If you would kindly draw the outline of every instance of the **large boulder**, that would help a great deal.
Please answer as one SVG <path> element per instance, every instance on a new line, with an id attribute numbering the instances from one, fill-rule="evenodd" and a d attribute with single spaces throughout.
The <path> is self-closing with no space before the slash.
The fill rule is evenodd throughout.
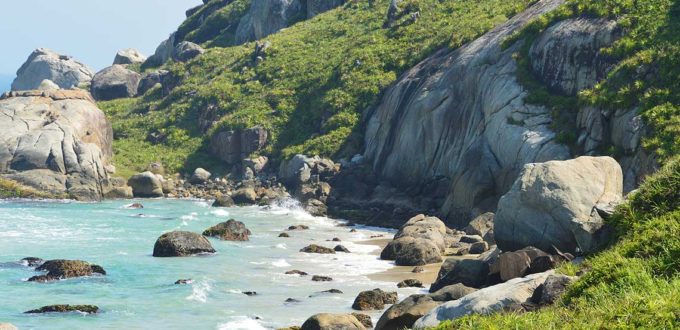
<path id="1" fill-rule="evenodd" d="M 154 246 L 153 255 L 155 257 L 181 257 L 204 253 L 213 253 L 216 251 L 205 237 L 195 233 L 184 231 L 174 231 L 162 235 L 159 237 Z"/>
<path id="2" fill-rule="evenodd" d="M 262 127 L 257 126 L 251 128 L 239 130 L 221 131 L 214 134 L 211 139 L 210 148 L 211 153 L 218 157 L 229 164 L 236 164 L 247 158 L 252 154 L 260 150 L 266 145 L 268 137 L 267 130 Z"/>
<path id="3" fill-rule="evenodd" d="M 51 50 L 44 48 L 39 48 L 32 53 L 17 72 L 17 76 L 12 85 L 12 91 L 37 89 L 43 80 L 47 79 L 53 82 L 63 89 L 69 89 L 91 81 L 94 75 L 91 69 L 85 65 L 75 60 L 69 56 L 61 55 Z"/>
<path id="4" fill-rule="evenodd" d="M 0 116 L 5 118 L 0 123 L 0 176 L 37 189 L 45 193 L 84 200 L 98 200 L 109 190 L 110 184 L 106 168 L 111 159 L 113 134 L 111 126 L 104 113 L 98 109 L 94 101 L 87 92 L 80 90 L 57 90 L 55 91 L 39 91 L 11 92 L 0 97 Z"/>
<path id="5" fill-rule="evenodd" d="M 430 296 L 421 294 L 410 296 L 402 301 L 392 306 L 383 313 L 375 327 L 376 330 L 388 330 L 407 329 L 413 326 L 416 320 L 417 320 L 431 310 L 439 306 L 441 302 L 434 301 Z"/>
<path id="6" fill-rule="evenodd" d="M 154 54 L 149 57 L 142 65 L 143 68 L 156 67 L 161 65 L 165 63 L 172 58 L 175 47 L 175 39 L 176 34 L 174 33 L 169 36 L 169 38 L 161 42 L 157 47 Z"/>
<path id="7" fill-rule="evenodd" d="M 576 280 L 577 278 L 559 274 L 558 274 L 548 276 L 544 283 L 538 286 L 531 297 L 531 302 L 532 302 L 540 306 L 553 304 L 564 294 L 568 286 Z"/>
<path id="8" fill-rule="evenodd" d="M 94 274 L 106 275 L 106 271 L 100 266 L 90 264 L 84 261 L 76 260 L 48 260 L 35 269 L 38 271 L 48 272 L 43 275 L 32 276 L 28 281 L 33 282 L 46 282 L 85 276 L 90 276 Z"/>
<path id="9" fill-rule="evenodd" d="M 128 185 L 132 187 L 133 193 L 135 197 L 141 197 L 145 198 L 152 197 L 164 197 L 162 183 L 158 176 L 149 171 L 146 172 L 140 173 L 132 176 L 128 181 Z"/>
<path id="10" fill-rule="evenodd" d="M 619 203 L 622 199 L 623 180 L 621 167 L 612 157 L 581 157 L 567 161 L 554 161 L 536 164 L 527 164 L 512 188 L 500 201 L 495 220 L 495 235 L 499 248 L 504 251 L 513 251 L 530 245 L 548 251 L 553 245 L 562 251 L 573 253 L 586 253 L 593 252 L 606 240 L 607 232 L 604 221 L 598 211 L 598 207 Z"/>
<path id="11" fill-rule="evenodd" d="M 372 290 L 364 291 L 360 292 L 353 303 L 352 308 L 356 310 L 382 310 L 386 304 L 396 304 L 398 297 L 396 292 L 386 292 L 380 289 L 374 289 Z"/>
<path id="12" fill-rule="evenodd" d="M 504 283 L 482 289 L 467 295 L 458 300 L 445 303 L 435 308 L 419 319 L 414 324 L 413 329 L 424 329 L 432 327 L 436 327 L 440 323 L 447 320 L 454 320 L 470 314 L 480 314 L 485 315 L 504 310 L 519 309 L 522 304 L 527 302 L 532 296 L 535 289 L 544 282 L 554 272 L 547 272 L 532 275 L 522 278 L 514 279 Z"/>
<path id="13" fill-rule="evenodd" d="M 430 292 L 434 292 L 448 286 L 460 283 L 468 287 L 479 288 L 483 286 L 487 283 L 487 277 L 489 273 L 489 264 L 483 260 L 475 259 L 449 259 L 442 265 L 437 280 L 430 286 Z"/>
<path id="14" fill-rule="evenodd" d="M 175 61 L 180 62 L 186 62 L 204 53 L 206 51 L 202 47 L 192 42 L 184 41 L 176 45 L 172 56 Z"/>
<path id="15" fill-rule="evenodd" d="M 202 168 L 196 168 L 189 181 L 193 184 L 202 184 L 208 181 L 212 174 L 206 170 Z"/>
<path id="16" fill-rule="evenodd" d="M 490 213 L 485 213 L 473 219 L 463 230 L 466 234 L 471 235 L 477 235 L 483 238 L 487 243 L 491 244 L 495 244 L 494 233 L 494 220 L 495 214 L 488 212 Z"/>
<path id="17" fill-rule="evenodd" d="M 116 56 L 115 56 L 113 64 L 129 65 L 130 64 L 140 64 L 146 61 L 147 58 L 136 49 L 124 49 L 117 52 Z"/>
<path id="18" fill-rule="evenodd" d="M 233 241 L 248 241 L 251 231 L 247 228 L 243 222 L 238 221 L 231 219 L 227 221 L 206 229 L 203 233 L 204 236 L 218 237 L 222 240 Z"/>
<path id="19" fill-rule="evenodd" d="M 165 70 L 157 70 L 145 74 L 141 79 L 137 91 L 137 95 L 141 96 L 145 94 L 154 87 L 159 84 L 163 84 L 165 78 L 169 75 L 169 71 Z"/>
<path id="20" fill-rule="evenodd" d="M 139 73 L 132 71 L 121 65 L 113 65 L 97 73 L 92 80 L 91 93 L 96 100 L 104 101 L 122 98 L 134 97 L 137 93 L 138 88 L 141 77 Z"/>
<path id="21" fill-rule="evenodd" d="M 299 330 L 366 330 L 362 323 L 353 315 L 349 314 L 327 314 L 324 313 L 320 314 L 316 314 L 305 321 Z"/>
<path id="22" fill-rule="evenodd" d="M 404 224 L 397 233 L 394 238 L 384 249 L 381 254 L 381 259 L 388 260 L 395 260 L 397 265 L 406 266 L 416 266 L 440 262 L 442 259 L 441 255 L 450 244 L 446 226 L 442 221 L 435 217 L 427 217 L 421 214 L 414 217 Z"/>

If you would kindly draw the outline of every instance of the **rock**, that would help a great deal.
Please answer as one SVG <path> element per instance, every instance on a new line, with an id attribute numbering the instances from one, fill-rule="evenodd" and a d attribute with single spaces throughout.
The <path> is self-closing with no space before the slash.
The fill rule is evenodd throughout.
<path id="1" fill-rule="evenodd" d="M 481 215 L 472 220 L 463 230 L 466 234 L 471 235 L 476 235 L 482 237 L 486 242 L 490 244 L 494 244 L 496 242 L 493 238 L 494 219 L 495 215 L 489 212 Z"/>
<path id="2" fill-rule="evenodd" d="M 193 184 L 202 184 L 208 181 L 212 174 L 204 169 L 202 168 L 196 168 L 189 181 Z"/>
<path id="3" fill-rule="evenodd" d="M 132 199 L 134 196 L 132 188 L 128 186 L 125 186 L 121 187 L 112 187 L 109 191 L 105 192 L 103 197 L 107 199 Z"/>
<path id="4" fill-rule="evenodd" d="M 357 296 L 352 306 L 353 309 L 358 310 L 382 310 L 385 304 L 395 304 L 397 301 L 397 292 L 386 292 L 380 289 L 372 289 L 374 290 L 363 291 Z"/>
<path id="5" fill-rule="evenodd" d="M 327 206 L 322 202 L 316 199 L 309 199 L 305 204 L 304 208 L 308 213 L 314 216 L 323 217 L 321 216 L 326 216 L 328 211 Z"/>
<path id="6" fill-rule="evenodd" d="M 617 61 L 612 57 L 602 53 L 601 49 L 612 45 L 622 34 L 615 21 L 604 18 L 577 17 L 560 21 L 548 28 L 538 36 L 531 46 L 529 53 L 530 61 L 534 73 L 553 91 L 561 94 L 574 96 L 581 90 L 592 88 L 596 83 L 605 78 Z"/>
<path id="7" fill-rule="evenodd" d="M 285 272 L 286 275 L 294 275 L 307 276 L 308 274 L 308 273 L 298 270 L 293 270 Z"/>
<path id="8" fill-rule="evenodd" d="M 257 203 L 257 194 L 253 188 L 242 188 L 238 190 L 231 196 L 234 202 L 238 205 L 251 205 Z"/>
<path id="9" fill-rule="evenodd" d="M 179 279 L 173 284 L 178 285 L 186 285 L 194 283 L 192 279 Z"/>
<path id="10" fill-rule="evenodd" d="M 342 245 L 337 245 L 336 247 L 335 245 L 334 251 L 338 252 L 349 253 L 351 252 L 348 249 Z"/>
<path id="11" fill-rule="evenodd" d="M 510 191 L 500 200 L 495 220 L 495 234 L 498 245 L 501 249 L 511 251 L 527 246 L 534 246 L 543 250 L 549 250 L 553 245 L 563 251 L 571 253 L 589 253 L 594 251 L 607 239 L 607 229 L 602 218 L 595 209 L 596 205 L 622 201 L 623 178 L 621 168 L 615 160 L 609 157 L 580 157 L 576 159 L 526 165 Z"/>
<path id="12" fill-rule="evenodd" d="M 308 0 L 306 4 L 307 6 L 307 18 L 310 19 L 319 14 L 324 12 L 335 8 L 344 4 L 346 0 Z M 366 327 L 369 328 L 371 327 Z"/>
<path id="13" fill-rule="evenodd" d="M 164 197 L 161 179 L 151 172 L 147 171 L 147 172 L 140 173 L 133 176 L 128 180 L 128 185 L 132 187 L 133 193 L 135 197 L 149 198 L 158 197 Z"/>
<path id="14" fill-rule="evenodd" d="M 212 253 L 216 252 L 208 240 L 204 237 L 198 234 L 185 231 L 174 231 L 162 235 L 159 237 L 154 246 L 153 257 L 181 257 L 204 253 Z"/>
<path id="15" fill-rule="evenodd" d="M 37 266 L 36 271 L 46 271 L 48 274 L 35 276 L 29 278 L 28 282 L 45 282 L 94 275 L 92 274 L 107 275 L 103 268 L 97 265 L 92 265 L 84 261 L 74 260 L 50 260 L 43 263 L 38 267 Z"/>
<path id="16" fill-rule="evenodd" d="M 124 49 L 119 51 L 118 51 L 114 59 L 113 65 L 114 64 L 126 65 L 131 64 L 141 64 L 147 60 L 146 56 L 145 56 L 135 49 Z"/>
<path id="17" fill-rule="evenodd" d="M 469 250 L 469 254 L 479 254 L 483 253 L 488 250 L 489 247 L 487 242 L 477 242 L 472 244 L 471 243 Z"/>
<path id="18" fill-rule="evenodd" d="M 534 291 L 539 285 L 543 283 L 552 272 L 535 274 L 522 278 L 516 278 L 504 283 L 482 289 L 467 295 L 458 300 L 447 302 L 433 309 L 415 322 L 413 328 L 416 329 L 423 329 L 436 326 L 443 321 L 448 320 L 454 320 L 470 314 L 479 314 L 486 315 L 495 312 L 514 307 L 527 301 L 532 295 Z"/>
<path id="19" fill-rule="evenodd" d="M 214 237 L 218 237 L 222 240 L 231 241 L 248 241 L 251 234 L 252 234 L 250 230 L 246 228 L 245 223 L 231 219 L 227 221 L 206 229 L 202 234 L 204 236 Z"/>
<path id="20" fill-rule="evenodd" d="M 169 71 L 165 70 L 157 70 L 145 74 L 141 79 L 137 91 L 137 95 L 141 96 L 153 88 L 158 84 L 162 85 L 164 81 L 169 74 Z"/>
<path id="21" fill-rule="evenodd" d="M 416 287 L 420 288 L 424 287 L 422 282 L 420 280 L 414 279 L 407 279 L 398 283 L 397 286 L 399 288 L 412 287 Z"/>
<path id="22" fill-rule="evenodd" d="M 288 229 L 289 231 L 302 230 L 308 230 L 309 228 L 309 226 L 303 225 L 292 225 L 294 226 L 289 226 Z"/>
<path id="23" fill-rule="evenodd" d="M 104 69 L 96 74 L 92 79 L 91 92 L 94 98 L 99 101 L 104 101 L 122 98 L 134 97 L 137 93 L 138 88 L 141 77 L 139 73 L 132 71 L 121 65 L 114 65 Z"/>
<path id="24" fill-rule="evenodd" d="M 479 288 L 486 284 L 489 271 L 489 265 L 482 260 L 476 259 L 448 259 L 442 266 L 437 279 L 431 286 L 429 291 L 434 292 L 447 286 L 460 283 L 468 287 Z"/>
<path id="25" fill-rule="evenodd" d="M 172 57 L 175 61 L 180 62 L 186 62 L 206 52 L 202 47 L 194 43 L 186 41 L 183 41 L 175 46 Z"/>
<path id="26" fill-rule="evenodd" d="M 286 233 L 280 233 L 278 236 L 278 237 L 283 238 L 290 238 L 290 235 Z"/>
<path id="27" fill-rule="evenodd" d="M 62 89 L 69 89 L 91 81 L 94 74 L 89 67 L 75 60 L 68 56 L 58 54 L 51 50 L 44 48 L 39 48 L 32 52 L 26 61 L 17 72 L 17 76 L 12 85 L 12 91 L 34 90 L 38 88 L 43 80 L 47 79 L 53 82 Z"/>
<path id="28" fill-rule="evenodd" d="M 546 278 L 545 282 L 538 286 L 531 297 L 532 302 L 540 306 L 553 304 L 566 290 L 569 285 L 575 281 L 575 278 L 569 276 L 554 274 L 556 275 L 551 275 Z"/>
<path id="29" fill-rule="evenodd" d="M 415 239 L 411 237 L 403 237 L 398 239 L 391 241 L 381 253 L 381 259 L 386 260 L 395 260 L 395 263 L 400 266 L 408 266 L 423 265 L 441 262 L 442 260 L 441 253 L 439 249 L 435 244 L 428 240 L 423 238 Z"/>
<path id="30" fill-rule="evenodd" d="M 19 330 L 15 326 L 9 323 L 0 323 L 0 330 Z"/>
<path id="31" fill-rule="evenodd" d="M 501 280 L 506 281 L 515 278 L 522 277 L 529 274 L 530 267 L 533 261 L 540 257 L 548 256 L 548 254 L 538 249 L 532 247 L 528 247 L 514 252 L 506 252 L 499 255 L 497 262 L 497 267 L 499 271 Z"/>
<path id="32" fill-rule="evenodd" d="M 99 307 L 91 305 L 53 305 L 49 306 L 45 306 L 38 309 L 26 311 L 25 314 L 31 314 L 54 313 L 58 313 L 77 312 L 85 314 L 95 314 L 99 312 Z"/>
<path id="33" fill-rule="evenodd" d="M 345 330 L 367 330 L 364 326 L 354 315 L 348 314 L 316 314 L 305 321 L 300 329 L 303 330 L 336 330 L 340 329 Z"/>
<path id="34" fill-rule="evenodd" d="M 60 89 L 60 87 L 49 79 L 44 79 L 37 88 L 38 90 L 45 91 L 56 91 Z"/>
<path id="35" fill-rule="evenodd" d="M 304 7 L 302 1 L 296 0 L 263 0 L 261 1 L 253 2 L 245 16 L 242 17 L 238 25 L 235 36 L 235 44 L 242 44 L 251 41 L 261 39 L 290 25 L 303 13 Z"/>
<path id="36" fill-rule="evenodd" d="M 444 302 L 456 300 L 476 291 L 478 289 L 468 287 L 462 284 L 458 283 L 453 285 L 446 286 L 428 295 L 432 298 L 432 300 L 439 302 Z"/>
<path id="37" fill-rule="evenodd" d="M 158 162 L 152 162 L 154 163 L 150 163 L 147 167 L 147 171 L 157 175 L 163 175 L 165 174 L 165 170 L 163 164 Z"/>
<path id="38" fill-rule="evenodd" d="M 142 209 L 145 207 L 140 203 L 133 203 L 125 206 L 126 209 Z"/>
<path id="39" fill-rule="evenodd" d="M 328 290 L 322 291 L 319 293 L 323 293 L 338 294 L 342 294 L 344 293 L 340 290 L 336 289 L 330 289 Z"/>
<path id="40" fill-rule="evenodd" d="M 250 155 L 261 150 L 265 147 L 268 140 L 268 134 L 267 130 L 260 126 L 256 126 L 247 129 L 224 131 L 217 131 L 211 138 L 209 148 L 212 154 L 229 164 L 237 164 L 245 159 L 249 159 Z M 257 172 L 257 168 L 252 169 Z"/>
<path id="41" fill-rule="evenodd" d="M 365 161 L 382 181 L 405 190 L 424 191 L 417 195 L 418 200 L 429 197 L 439 200 L 433 207 L 448 220 L 447 225 L 462 228 L 469 223 L 474 212 L 494 210 L 498 200 L 509 188 L 524 164 L 555 159 L 568 159 L 572 157 L 568 147 L 556 141 L 556 135 L 551 128 L 551 108 L 524 103 L 527 91 L 517 79 L 517 66 L 514 57 L 525 41 L 503 45 L 509 38 L 540 16 L 562 5 L 563 0 L 545 0 L 536 3 L 475 40 L 455 49 L 441 49 L 407 71 L 383 93 L 381 98 L 367 115 L 364 150 Z M 367 198 L 374 204 L 389 200 L 392 196 L 373 195 Z M 424 182 L 437 182 L 438 189 L 424 189 Z M 509 119 L 521 124 L 509 125 Z"/>
<path id="42" fill-rule="evenodd" d="M 330 277 L 326 276 L 325 276 L 316 275 L 312 276 L 312 281 L 319 282 L 328 282 L 334 280 Z"/>
<path id="43" fill-rule="evenodd" d="M 253 291 L 246 291 L 242 293 L 248 296 L 253 296 L 257 295 L 257 292 Z"/>
<path id="44" fill-rule="evenodd" d="M 314 244 L 312 244 L 300 250 L 300 252 L 308 253 L 329 254 L 335 254 L 336 251 L 330 248 L 325 247 Z"/>
<path id="45" fill-rule="evenodd" d="M 143 63 L 142 68 L 146 68 L 155 67 L 159 66 L 165 63 L 173 57 L 174 48 L 175 42 L 175 32 L 169 38 L 160 43 L 158 47 L 156 48 L 155 53 L 151 56 Z"/>
<path id="46" fill-rule="evenodd" d="M 373 323 L 371 317 L 368 315 L 360 313 L 351 313 L 351 315 L 355 316 L 361 323 L 362 325 L 368 329 L 374 328 L 373 327 Z"/>
<path id="47" fill-rule="evenodd" d="M 318 175 L 320 180 L 326 179 L 335 174 L 338 170 L 333 161 L 329 159 L 324 159 L 317 156 L 315 157 L 309 157 L 299 154 L 290 159 L 282 161 L 279 170 L 279 179 L 285 184 L 290 187 L 297 188 L 303 184 L 309 182 L 313 174 L 314 175 Z"/>
<path id="48" fill-rule="evenodd" d="M 400 302 L 392 306 L 383 313 L 376 325 L 375 329 L 377 330 L 408 329 L 412 327 L 414 322 L 431 310 L 439 306 L 441 303 L 433 300 L 427 295 L 417 294 L 419 295 L 412 295 Z"/>
<path id="49" fill-rule="evenodd" d="M 545 272 L 550 270 L 556 268 L 558 264 L 558 259 L 550 255 L 546 255 L 544 256 L 540 256 L 533 259 L 527 272 L 528 274 L 532 274 Z"/>
<path id="50" fill-rule="evenodd" d="M 285 303 L 297 303 L 301 302 L 300 300 L 292 298 L 287 298 L 285 301 Z"/>
<path id="51" fill-rule="evenodd" d="M 229 196 L 225 195 L 220 195 L 222 196 L 217 197 L 215 201 L 213 202 L 212 207 L 231 207 L 235 206 L 235 203 L 233 199 Z"/>
<path id="52" fill-rule="evenodd" d="M 421 266 L 417 266 L 412 269 L 412 273 L 421 273 L 425 271 L 423 267 Z"/>
<path id="53" fill-rule="evenodd" d="M 11 97 L 0 97 L 0 116 L 7 119 L 0 121 L 0 131 L 2 135 L 0 142 L 0 177 L 11 180 L 58 198 L 66 198 L 65 194 L 78 200 L 99 200 L 110 187 L 109 176 L 105 169 L 112 156 L 112 145 L 113 135 L 111 125 L 103 112 L 99 110 L 88 93 L 81 90 L 59 90 L 51 92 L 39 91 L 13 92 Z"/>
<path id="54" fill-rule="evenodd" d="M 21 262 L 27 266 L 30 267 L 37 267 L 41 265 L 46 261 L 42 259 L 35 257 L 28 257 L 21 259 Z"/>

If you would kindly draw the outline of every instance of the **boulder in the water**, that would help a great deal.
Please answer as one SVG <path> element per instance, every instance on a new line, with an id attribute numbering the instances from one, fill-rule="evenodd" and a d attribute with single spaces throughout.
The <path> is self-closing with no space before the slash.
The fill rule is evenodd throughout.
<path id="1" fill-rule="evenodd" d="M 335 254 L 336 251 L 330 248 L 325 247 L 314 244 L 312 244 L 300 250 L 300 252 L 308 253 L 327 254 Z"/>
<path id="2" fill-rule="evenodd" d="M 203 233 L 204 236 L 214 237 L 218 237 L 222 240 L 231 241 L 248 241 L 251 234 L 251 231 L 247 228 L 243 222 L 238 221 L 231 219 L 227 221 L 206 229 Z"/>
<path id="3" fill-rule="evenodd" d="M 75 312 L 87 314 L 95 314 L 99 312 L 99 307 L 92 305 L 66 305 L 55 305 L 45 306 L 38 309 L 31 310 L 24 312 L 27 314 L 32 314 L 55 313 L 62 313 Z"/>
<path id="4" fill-rule="evenodd" d="M 161 235 L 155 243 L 153 254 L 154 257 L 181 257 L 204 253 L 212 253 L 216 252 L 210 243 L 205 237 L 195 233 L 184 231 L 174 231 Z"/>
<path id="5" fill-rule="evenodd" d="M 96 274 L 101 275 L 106 275 L 106 271 L 100 266 L 90 264 L 84 261 L 76 260 L 48 260 L 38 267 L 37 266 L 36 271 L 45 271 L 48 273 L 44 275 L 39 275 L 31 277 L 28 281 L 33 282 L 45 282 L 65 279 L 78 277 L 89 276 Z"/>

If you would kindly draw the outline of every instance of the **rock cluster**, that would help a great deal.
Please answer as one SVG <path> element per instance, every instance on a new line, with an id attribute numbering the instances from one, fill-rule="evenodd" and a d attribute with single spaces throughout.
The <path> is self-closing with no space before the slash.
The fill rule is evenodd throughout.
<path id="1" fill-rule="evenodd" d="M 397 233 L 394 238 L 383 250 L 381 254 L 381 259 L 388 260 L 395 260 L 397 265 L 406 266 L 416 266 L 440 262 L 442 261 L 442 255 L 450 244 L 452 238 L 443 222 L 435 217 L 427 217 L 424 215 L 419 215 L 407 221 Z"/>

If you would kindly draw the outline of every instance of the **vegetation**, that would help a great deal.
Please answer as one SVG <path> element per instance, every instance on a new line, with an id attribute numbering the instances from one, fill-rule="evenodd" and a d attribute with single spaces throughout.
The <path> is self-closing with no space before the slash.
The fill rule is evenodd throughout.
<path id="1" fill-rule="evenodd" d="M 39 191 L 33 188 L 22 185 L 19 183 L 8 179 L 0 178 L 0 199 L 15 198 L 48 198 L 53 199 L 64 198 L 67 196 L 54 196 L 44 192 Z"/>
<path id="2" fill-rule="evenodd" d="M 172 63 L 165 66 L 182 83 L 165 97 L 156 89 L 139 99 L 103 102 L 99 105 L 113 119 L 115 135 L 116 165 L 128 173 L 142 169 L 151 161 L 161 161 L 171 173 L 206 160 L 206 140 L 217 131 L 262 126 L 269 130 L 270 141 L 265 153 L 275 158 L 288 157 L 297 153 L 317 154 L 324 156 L 344 156 L 358 151 L 363 140 L 359 126 L 362 112 L 376 102 L 381 92 L 403 72 L 438 49 L 447 46 L 456 47 L 475 38 L 524 9 L 532 0 L 461 0 L 457 1 L 411 0 L 403 2 L 402 11 L 420 11 L 420 18 L 415 22 L 407 13 L 391 28 L 383 28 L 390 0 L 376 0 L 372 6 L 365 1 L 350 1 L 344 6 L 299 23 L 267 38 L 271 45 L 260 62 L 253 57 L 254 43 L 224 48 L 215 47 L 188 64 Z M 226 35 L 205 32 L 190 19 L 180 29 L 183 35 L 201 37 L 205 46 L 222 45 Z M 247 2 L 234 1 L 213 15 L 232 15 L 236 5 Z M 210 130 L 202 130 L 197 124 L 201 122 L 217 122 Z M 159 133 L 164 137 L 160 142 L 149 139 L 149 135 Z"/>

